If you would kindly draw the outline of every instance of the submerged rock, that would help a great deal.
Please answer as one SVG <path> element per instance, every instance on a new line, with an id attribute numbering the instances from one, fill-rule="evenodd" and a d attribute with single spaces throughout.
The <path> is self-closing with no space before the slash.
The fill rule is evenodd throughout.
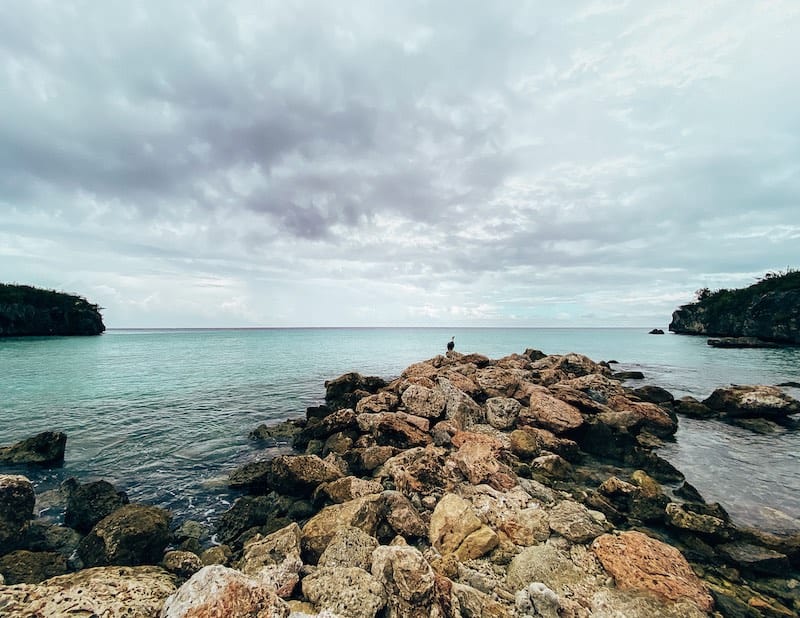
<path id="1" fill-rule="evenodd" d="M 67 437 L 65 433 L 61 432 L 46 431 L 6 447 L 0 447 L 0 463 L 17 464 L 58 465 L 63 464 Z"/>

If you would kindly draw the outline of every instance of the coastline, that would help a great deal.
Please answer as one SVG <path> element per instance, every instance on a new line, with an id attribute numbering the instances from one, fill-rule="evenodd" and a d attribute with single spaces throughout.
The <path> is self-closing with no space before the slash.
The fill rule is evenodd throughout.
<path id="1" fill-rule="evenodd" d="M 768 595 L 757 586 L 767 569 L 770 580 L 796 561 L 797 542 L 734 527 L 720 506 L 705 504 L 682 480 L 682 475 L 654 452 L 659 443 L 673 434 L 677 423 L 665 409 L 637 398 L 612 378 L 609 368 L 579 355 L 546 355 L 530 350 L 500 359 L 454 353 L 412 365 L 391 383 L 344 377 L 327 383 L 326 408 L 310 408 L 294 441 L 305 453 L 246 465 L 232 474 L 232 485 L 248 491 L 220 521 L 215 533 L 232 547 L 228 562 L 247 575 L 248 551 L 267 542 L 270 533 L 297 536 L 297 554 L 283 557 L 297 567 L 287 599 L 298 602 L 314 597 L 312 582 L 322 577 L 319 561 L 336 529 L 356 527 L 380 543 L 385 560 L 413 559 L 441 585 L 450 588 L 449 602 L 495 607 L 498 615 L 520 615 L 520 607 L 548 597 L 556 609 L 578 614 L 600 596 L 621 607 L 632 599 L 670 615 L 706 615 L 712 604 L 738 606 L 754 600 L 779 609 L 794 602 L 790 592 Z M 620 592 L 629 574 L 616 571 L 611 557 L 620 538 L 643 550 L 666 552 L 694 592 L 670 597 L 661 588 Z M 467 503 L 479 523 L 453 547 L 443 547 L 432 530 L 439 506 L 450 494 Z M 514 580 L 520 557 L 543 553 L 556 561 L 570 560 L 577 575 L 573 582 Z M 391 577 L 382 579 L 374 561 L 364 570 L 383 586 L 383 606 L 400 603 L 405 598 Z M 503 572 L 502 577 L 475 588 L 471 572 Z M 762 560 L 754 562 L 735 549 L 760 546 Z M 592 590 L 576 607 L 571 594 L 578 583 Z M 429 612 L 434 606 L 433 585 L 417 604 Z M 691 561 L 694 572 L 678 558 L 664 547 L 675 545 Z M 581 566 L 574 562 L 576 552 L 589 562 Z M 480 530 L 473 542 L 457 553 L 465 541 Z M 614 575 L 617 586 L 598 583 Z M 270 516 L 256 525 L 256 511 Z M 529 586 L 542 583 L 551 595 Z M 315 610 L 327 607 L 319 597 Z M 652 542 L 636 536 L 641 529 Z M 273 582 L 273 592 L 286 588 Z"/>

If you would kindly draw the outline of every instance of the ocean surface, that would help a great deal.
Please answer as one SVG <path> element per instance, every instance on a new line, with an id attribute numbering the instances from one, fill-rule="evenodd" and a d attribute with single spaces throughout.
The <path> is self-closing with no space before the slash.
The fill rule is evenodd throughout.
<path id="1" fill-rule="evenodd" d="M 228 471 L 244 462 L 267 455 L 247 434 L 260 424 L 303 416 L 306 407 L 324 401 L 324 382 L 351 370 L 393 379 L 409 364 L 441 354 L 453 334 L 458 352 L 479 352 L 493 358 L 535 347 L 549 354 L 578 352 L 597 360 L 617 360 L 619 370 L 640 369 L 647 378 L 637 383 L 661 385 L 677 396 L 707 397 L 715 388 L 731 384 L 771 384 L 800 380 L 800 349 L 712 349 L 702 337 L 648 335 L 646 329 L 340 329 L 125 330 L 112 330 L 99 337 L 0 339 L 0 446 L 50 429 L 68 433 L 65 466 L 55 469 L 2 468 L 28 475 L 42 494 L 72 475 L 82 482 L 104 478 L 127 492 L 132 499 L 170 508 L 177 518 L 211 522 L 237 498 L 224 486 Z M 681 418 L 675 441 L 665 445 L 660 453 L 676 465 L 709 501 L 719 501 L 738 522 L 780 531 L 800 530 L 800 431 L 761 435 L 722 423 Z M 41 504 L 42 516 L 58 519 L 59 511 Z"/>

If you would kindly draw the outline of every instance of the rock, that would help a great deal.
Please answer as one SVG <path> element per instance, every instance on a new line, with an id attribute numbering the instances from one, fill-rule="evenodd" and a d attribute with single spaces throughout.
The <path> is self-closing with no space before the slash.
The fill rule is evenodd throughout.
<path id="1" fill-rule="evenodd" d="M 324 460 L 315 455 L 283 455 L 272 459 L 268 483 L 270 487 L 279 493 L 286 495 L 310 497 L 314 489 L 322 483 L 330 482 L 342 477 L 343 475 L 339 468 L 326 459 Z"/>
<path id="2" fill-rule="evenodd" d="M 495 366 L 490 366 L 477 370 L 474 377 L 476 382 L 488 397 L 513 397 L 519 388 L 522 381 L 527 378 L 526 372 L 520 370 L 506 369 Z"/>
<path id="3" fill-rule="evenodd" d="M 21 584 L 0 588 L 0 606 L 5 617 L 25 617 L 100 616 L 104 618 L 148 618 L 158 616 L 165 599 L 176 589 L 171 575 L 159 567 L 142 566 L 138 567 L 103 567 L 87 569 L 74 573 L 51 578 L 37 585 Z"/>
<path id="4" fill-rule="evenodd" d="M 470 502 L 454 494 L 450 493 L 443 496 L 436 506 L 431 517 L 428 537 L 431 545 L 443 554 L 454 553 L 465 539 L 482 526 L 482 522 L 475 513 Z"/>
<path id="5" fill-rule="evenodd" d="M 456 549 L 455 554 L 459 561 L 464 562 L 483 556 L 487 554 L 497 547 L 500 541 L 498 534 L 488 526 L 482 525 L 479 529 L 468 535 Z"/>
<path id="6" fill-rule="evenodd" d="M 756 337 L 723 337 L 721 338 L 711 338 L 707 340 L 707 345 L 716 348 L 778 348 L 782 347 L 780 344 L 769 341 L 765 341 Z"/>
<path id="7" fill-rule="evenodd" d="M 357 527 L 369 535 L 374 537 L 383 509 L 383 497 L 379 495 L 371 495 L 341 504 L 329 506 L 323 509 L 303 526 L 301 543 L 304 556 L 307 556 L 307 561 L 315 564 L 334 536 L 340 529 L 348 527 Z"/>
<path id="8" fill-rule="evenodd" d="M 333 503 L 342 503 L 353 499 L 362 497 L 373 494 L 380 494 L 383 490 L 383 486 L 377 481 L 366 480 L 353 476 L 348 476 L 323 484 L 320 488 L 330 499 Z"/>
<path id="9" fill-rule="evenodd" d="M 800 412 L 800 402 L 791 397 L 776 387 L 759 385 L 757 386 L 734 386 L 717 389 L 703 402 L 708 407 L 729 417 L 761 417 L 775 419 L 783 418 Z"/>
<path id="10" fill-rule="evenodd" d="M 88 533 L 94 525 L 117 509 L 129 503 L 128 494 L 116 490 L 112 484 L 104 480 L 97 481 L 79 485 L 73 478 L 63 483 L 62 487 L 67 495 L 64 523 L 68 526 L 84 534 Z"/>
<path id="11" fill-rule="evenodd" d="M 570 500 L 564 500 L 551 509 L 548 514 L 548 522 L 551 529 L 555 532 L 573 543 L 585 543 L 592 540 L 607 531 L 610 527 L 599 513 L 593 515 L 585 506 Z"/>
<path id="12" fill-rule="evenodd" d="M 531 425 L 546 429 L 558 435 L 573 431 L 582 426 L 584 422 L 583 416 L 577 408 L 541 391 L 530 392 L 529 407 L 521 411 L 519 419 L 520 424 Z"/>
<path id="13" fill-rule="evenodd" d="M 555 454 L 551 454 L 538 456 L 532 460 L 532 467 L 535 472 L 548 478 L 557 479 L 566 479 L 572 476 L 573 469 L 569 462 L 560 456 Z"/>
<path id="14" fill-rule="evenodd" d="M 470 586 L 459 583 L 453 583 L 452 588 L 452 594 L 456 598 L 460 611 L 460 615 L 466 618 L 510 618 L 514 615 L 507 608 L 500 604 L 487 594 Z"/>
<path id="15" fill-rule="evenodd" d="M 729 539 L 731 534 L 730 526 L 725 519 L 713 515 L 694 512 L 689 509 L 689 505 L 682 505 L 674 502 L 667 504 L 665 510 L 667 523 L 677 528 L 684 530 L 701 533 L 716 539 Z"/>
<path id="16" fill-rule="evenodd" d="M 76 549 L 82 537 L 78 532 L 68 527 L 52 524 L 39 520 L 33 520 L 28 528 L 25 540 L 25 547 L 31 551 L 46 552 L 57 552 L 67 557 L 71 556 Z"/>
<path id="17" fill-rule="evenodd" d="M 393 415 L 382 418 L 378 421 L 373 430 L 373 434 L 378 444 L 380 445 L 397 447 L 401 449 L 408 449 L 429 444 L 433 441 L 426 430 L 420 428 L 397 415 Z"/>
<path id="18" fill-rule="evenodd" d="M 320 557 L 318 564 L 321 567 L 357 567 L 369 572 L 372 564 L 372 554 L 379 544 L 377 540 L 360 529 L 353 527 L 343 527 L 336 532 L 325 550 Z"/>
<path id="19" fill-rule="evenodd" d="M 388 618 L 400 618 L 429 615 L 428 608 L 433 600 L 435 577 L 433 570 L 418 549 L 405 545 L 379 546 L 373 553 L 372 574 L 381 584 L 388 594 Z"/>
<path id="20" fill-rule="evenodd" d="M 257 576 L 261 583 L 272 588 L 280 598 L 289 598 L 299 580 L 299 573 L 302 566 L 300 541 L 301 537 L 301 529 L 295 522 L 284 528 L 265 537 L 258 535 L 250 539 L 245 543 L 241 560 L 237 564 L 237 569 L 248 575 Z"/>
<path id="21" fill-rule="evenodd" d="M 260 425 L 247 436 L 251 439 L 265 441 L 271 444 L 291 444 L 294 437 L 306 426 L 306 419 L 290 419 L 277 423 L 268 425 L 264 423 Z"/>
<path id="22" fill-rule="evenodd" d="M 270 520 L 285 515 L 286 510 L 281 507 L 275 493 L 264 496 L 245 496 L 236 500 L 231 508 L 220 516 L 216 526 L 218 539 L 221 543 L 228 544 L 234 543 L 244 532 L 251 528 L 264 525 Z"/>
<path id="23" fill-rule="evenodd" d="M 604 567 L 615 579 L 617 587 L 624 590 L 646 591 L 669 601 L 677 601 L 683 599 L 691 601 L 704 611 L 709 612 L 713 606 L 713 601 L 706 586 L 695 574 L 682 554 L 675 548 L 636 531 L 629 531 L 615 535 L 607 534 L 599 537 L 592 543 L 592 550 Z"/>
<path id="24" fill-rule="evenodd" d="M 25 550 L 18 550 L 0 557 L 0 572 L 4 577 L 7 584 L 38 583 L 49 578 L 65 574 L 67 570 L 66 557 L 60 553 L 52 552 L 33 552 Z"/>
<path id="25" fill-rule="evenodd" d="M 164 569 L 173 574 L 181 581 L 185 581 L 201 569 L 204 565 L 200 558 L 194 553 L 187 551 L 174 550 L 166 552 L 163 558 L 162 565 Z"/>
<path id="26" fill-rule="evenodd" d="M 28 526 L 28 522 L 33 516 L 33 510 L 35 502 L 35 496 L 32 484 L 26 477 L 19 475 L 0 475 L 0 548 L 6 548 L 1 553 L 14 548 L 20 543 Z"/>
<path id="27" fill-rule="evenodd" d="M 581 582 L 587 578 L 588 574 L 583 572 L 576 567 L 565 552 L 556 548 L 551 542 L 525 548 L 516 556 L 512 560 L 508 567 L 506 580 L 511 590 L 518 591 L 527 588 L 531 582 L 540 582 L 560 595 L 563 591 L 572 589 L 577 582 Z"/>
<path id="28" fill-rule="evenodd" d="M 386 386 L 386 382 L 378 377 L 365 377 L 358 373 L 351 372 L 343 375 L 333 380 L 326 381 L 324 385 L 326 390 L 325 400 L 328 407 L 333 411 L 345 408 L 354 409 L 362 396 L 378 393 L 376 392 Z"/>
<path id="29" fill-rule="evenodd" d="M 368 413 L 375 413 L 394 412 L 399 405 L 399 399 L 397 395 L 390 391 L 383 391 L 372 395 L 366 396 L 358 401 L 355 410 L 357 414 Z"/>
<path id="30" fill-rule="evenodd" d="M 636 396 L 644 401 L 657 404 L 669 404 L 673 402 L 675 398 L 670 392 L 663 388 L 652 385 L 647 385 L 634 389 L 632 391 Z"/>
<path id="31" fill-rule="evenodd" d="M 785 575 L 790 569 L 790 565 L 786 555 L 752 543 L 740 542 L 719 545 L 717 548 L 720 553 L 739 567 L 749 571 L 778 576 Z"/>
<path id="32" fill-rule="evenodd" d="M 419 447 L 406 450 L 387 460 L 382 469 L 383 473 L 391 478 L 397 490 L 408 496 L 417 492 L 424 495 L 434 494 L 455 487 L 458 483 L 452 472 L 446 465 L 445 450 L 438 447 L 428 446 L 424 448 Z"/>
<path id="33" fill-rule="evenodd" d="M 401 400 L 407 411 L 411 414 L 425 418 L 436 419 L 440 417 L 444 412 L 447 400 L 443 391 L 439 388 L 428 388 L 416 384 L 412 384 L 402 393 Z"/>
<path id="34" fill-rule="evenodd" d="M 439 386 L 445 396 L 445 418 L 453 421 L 459 425 L 462 429 L 468 429 L 476 424 L 484 423 L 485 417 L 484 410 L 474 400 L 471 395 L 458 387 L 458 382 L 454 383 L 455 375 L 450 378 L 439 377 L 438 382 Z M 477 390 L 480 390 L 471 380 L 467 381 Z"/>
<path id="35" fill-rule="evenodd" d="M 250 493 L 267 493 L 270 488 L 270 476 L 272 468 L 272 462 L 260 460 L 246 463 L 238 467 L 231 472 L 228 479 L 228 487 Z"/>
<path id="36" fill-rule="evenodd" d="M 344 408 L 331 413 L 319 420 L 315 419 L 309 421 L 304 429 L 299 432 L 293 437 L 292 444 L 295 449 L 301 450 L 317 440 L 323 441 L 332 435 L 338 433 L 352 433 L 358 430 L 357 414 L 351 408 Z"/>
<path id="37" fill-rule="evenodd" d="M 552 432 L 542 429 L 531 427 L 522 427 L 521 429 L 515 430 L 510 434 L 510 451 L 524 460 L 530 460 L 544 451 L 548 453 L 558 455 L 569 461 L 577 460 L 579 456 L 579 448 L 577 443 L 572 440 L 555 436 Z"/>
<path id="38" fill-rule="evenodd" d="M 389 459 L 400 452 L 398 448 L 391 446 L 369 446 L 367 447 L 350 449 L 342 455 L 351 471 L 356 474 L 365 474 L 370 473 L 383 464 Z"/>
<path id="39" fill-rule="evenodd" d="M 253 618 L 263 616 L 274 618 L 287 618 L 289 614 L 288 606 L 265 584 L 238 571 L 219 565 L 205 566 L 196 573 L 173 594 L 166 599 L 159 618 Z"/>
<path id="40" fill-rule="evenodd" d="M 699 401 L 690 396 L 686 396 L 674 402 L 674 408 L 676 413 L 693 418 L 714 418 L 720 414 Z"/>
<path id="41" fill-rule="evenodd" d="M 81 542 L 78 547 L 78 553 L 86 566 L 127 565 L 157 564 L 161 562 L 165 548 L 170 540 L 169 527 L 171 515 L 161 508 L 138 504 L 129 504 L 120 508 L 97 523 L 91 531 Z"/>
<path id="42" fill-rule="evenodd" d="M 217 565 L 227 565 L 230 561 L 232 557 L 232 550 L 228 545 L 224 544 L 209 548 L 202 553 L 200 557 L 201 561 L 204 566 Z"/>
<path id="43" fill-rule="evenodd" d="M 481 434 L 471 434 L 467 432 L 462 432 L 458 435 L 463 441 L 456 452 L 451 455 L 451 459 L 471 484 L 476 485 L 485 483 L 497 489 L 507 489 L 516 485 L 516 477 L 511 469 L 497 459 L 496 454 L 498 449 L 492 444 Z"/>
<path id="44" fill-rule="evenodd" d="M 304 578 L 302 584 L 303 593 L 315 606 L 323 608 L 343 618 L 374 618 L 387 603 L 387 596 L 383 585 L 373 575 L 358 567 L 319 567 L 310 575 Z"/>
<path id="45" fill-rule="evenodd" d="M 515 399 L 499 397 L 494 397 L 486 400 L 486 417 L 489 424 L 493 427 L 503 430 L 508 429 L 514 426 L 519 416 L 522 405 Z"/>
<path id="46" fill-rule="evenodd" d="M 407 539 L 421 538 L 426 537 L 428 528 L 416 509 L 408 499 L 401 493 L 397 491 L 386 491 L 382 493 L 384 500 L 384 517 L 393 530 L 400 535 Z"/>
<path id="47" fill-rule="evenodd" d="M 45 431 L 7 447 L 0 447 L 0 463 L 16 464 L 63 465 L 67 435 L 62 432 Z"/>
<path id="48" fill-rule="evenodd" d="M 650 330 L 648 334 L 655 335 L 662 335 L 666 333 L 661 329 L 659 328 L 653 328 L 655 329 Z"/>
<path id="49" fill-rule="evenodd" d="M 635 370 L 631 371 L 625 371 L 617 372 L 613 374 L 613 378 L 619 380 L 623 381 L 628 380 L 640 380 L 645 378 L 644 374 L 641 371 Z"/>

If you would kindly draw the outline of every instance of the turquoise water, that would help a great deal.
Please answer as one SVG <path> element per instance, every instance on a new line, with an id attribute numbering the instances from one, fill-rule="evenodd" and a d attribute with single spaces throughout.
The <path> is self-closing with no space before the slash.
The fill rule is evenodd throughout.
<path id="1" fill-rule="evenodd" d="M 446 342 L 455 334 L 457 351 L 481 353 L 495 358 L 533 346 L 547 353 L 579 352 L 597 360 L 618 360 L 620 369 L 642 369 L 650 383 L 665 387 L 678 396 L 689 394 L 704 399 L 714 388 L 731 383 L 770 384 L 799 379 L 800 350 L 728 350 L 708 348 L 705 339 L 672 335 L 653 336 L 640 329 L 259 329 L 251 330 L 120 330 L 89 338 L 24 338 L 0 340 L 0 445 L 49 429 L 65 431 L 68 437 L 65 467 L 54 470 L 25 470 L 42 492 L 71 475 L 83 480 L 106 478 L 128 492 L 131 498 L 171 508 L 179 518 L 212 519 L 236 497 L 225 490 L 226 471 L 259 454 L 247 434 L 259 424 L 303 415 L 306 407 L 320 403 L 324 396 L 324 382 L 350 370 L 391 379 L 411 363 L 443 353 Z M 740 522 L 759 524 L 775 522 L 774 508 L 793 517 L 800 517 L 800 436 L 796 433 L 761 436 L 722 424 L 682 419 L 677 441 L 662 451 L 708 499 L 721 501 Z"/>

